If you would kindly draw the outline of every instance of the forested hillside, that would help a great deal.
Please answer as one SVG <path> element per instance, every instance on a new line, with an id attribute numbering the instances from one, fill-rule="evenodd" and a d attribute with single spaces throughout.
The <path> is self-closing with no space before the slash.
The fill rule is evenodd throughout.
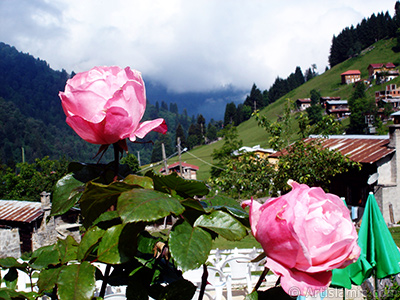
<path id="1" fill-rule="evenodd" d="M 98 146 L 90 144 L 80 139 L 65 122 L 65 117 L 58 95 L 59 91 L 63 91 L 67 80 L 75 74 L 68 74 L 65 70 L 59 71 L 52 70 L 47 63 L 28 54 L 22 53 L 13 47 L 0 42 L 0 165 L 5 164 L 12 167 L 17 163 L 22 161 L 23 151 L 27 162 L 32 162 L 37 158 L 48 156 L 52 159 L 59 159 L 63 157 L 68 159 L 89 162 L 94 162 L 93 157 L 98 150 Z M 181 114 L 176 103 L 166 103 L 155 98 L 153 104 L 148 103 L 143 120 L 153 119 L 161 117 L 165 119 L 168 126 L 168 134 L 164 136 L 154 132 L 148 135 L 145 140 L 135 144 L 129 143 L 130 152 L 140 157 L 142 165 L 161 158 L 161 142 L 165 143 L 167 155 L 170 155 L 176 151 L 176 130 L 180 124 L 179 135 L 184 147 L 192 147 L 205 143 L 203 136 L 212 139 L 216 139 L 216 132 L 222 125 L 212 120 L 208 123 L 212 134 L 206 134 L 206 124 L 203 116 L 188 116 L 185 108 Z"/>
<path id="2" fill-rule="evenodd" d="M 331 67 L 332 67 L 348 59 L 349 58 L 357 56 L 362 50 L 367 48 L 379 40 L 386 38 L 394 38 L 400 35 L 398 29 L 400 26 L 400 2 L 396 2 L 395 7 L 395 14 L 392 18 L 388 12 L 385 13 L 381 12 L 377 14 L 373 14 L 367 19 L 364 18 L 356 27 L 352 26 L 344 28 L 338 36 L 333 36 L 332 43 L 330 50 L 329 61 Z M 400 51 L 399 44 L 395 46 L 395 51 Z"/>

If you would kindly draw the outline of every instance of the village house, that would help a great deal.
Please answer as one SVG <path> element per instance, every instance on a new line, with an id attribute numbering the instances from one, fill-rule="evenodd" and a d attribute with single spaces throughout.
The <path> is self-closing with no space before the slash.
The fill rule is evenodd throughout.
<path id="1" fill-rule="evenodd" d="M 326 109 L 326 102 L 328 101 L 337 100 L 341 100 L 341 97 L 339 96 L 335 97 L 321 97 L 320 99 L 320 103 L 323 108 Z"/>
<path id="2" fill-rule="evenodd" d="M 13 200 L 0 200 L 0 258 L 11 256 L 17 258 L 21 256 L 21 253 L 33 251 L 43 246 L 53 244 L 58 238 L 65 239 L 69 234 L 78 241 L 80 240 L 79 225 L 79 209 L 72 209 L 63 216 L 50 217 L 51 206 L 49 193 L 43 192 L 41 195 L 41 202 L 37 202 Z"/>
<path id="3" fill-rule="evenodd" d="M 384 82 L 389 81 L 399 76 L 399 71 L 395 69 L 395 65 L 390 62 L 385 64 L 381 63 L 375 64 L 371 64 L 367 67 L 368 71 L 369 79 L 371 80 L 375 79 L 381 83 Z"/>
<path id="4" fill-rule="evenodd" d="M 384 90 L 378 91 L 375 92 L 375 99 L 377 106 L 381 107 L 383 103 L 389 103 L 392 105 L 393 109 L 398 110 L 400 107 L 400 88 L 397 88 L 396 84 L 390 84 L 386 86 Z"/>
<path id="5" fill-rule="evenodd" d="M 276 165 L 278 161 L 279 160 L 275 158 L 271 158 L 270 155 L 276 152 L 275 150 L 268 148 L 269 149 L 261 148 L 260 145 L 256 145 L 252 147 L 250 147 L 244 146 L 233 152 L 233 155 L 238 156 L 240 156 L 246 153 L 252 153 L 256 157 L 260 159 L 268 159 L 268 161 L 272 164 Z"/>
<path id="6" fill-rule="evenodd" d="M 332 115 L 333 115 L 337 118 L 341 118 L 346 117 L 350 115 L 350 111 L 347 100 L 329 100 L 325 102 L 325 110 L 327 114 Z"/>
<path id="7" fill-rule="evenodd" d="M 358 70 L 349 70 L 341 74 L 341 83 L 344 84 L 351 84 L 357 82 L 361 80 L 361 72 Z"/>
<path id="8" fill-rule="evenodd" d="M 309 107 L 311 106 L 311 99 L 309 98 L 304 98 L 302 99 L 297 99 L 296 102 L 297 109 L 300 111 L 304 111 L 305 110 Z"/>
<path id="9" fill-rule="evenodd" d="M 167 166 L 167 171 L 166 173 L 165 168 L 160 169 L 160 173 L 165 175 L 169 175 L 173 172 L 177 173 L 180 176 L 185 179 L 191 179 L 196 180 L 197 178 L 197 172 L 199 169 L 199 167 L 195 165 L 189 164 L 185 162 L 176 162 L 172 164 Z"/>

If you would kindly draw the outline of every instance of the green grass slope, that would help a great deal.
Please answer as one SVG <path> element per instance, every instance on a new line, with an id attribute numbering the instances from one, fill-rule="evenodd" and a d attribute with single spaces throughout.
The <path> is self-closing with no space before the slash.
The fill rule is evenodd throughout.
<path id="1" fill-rule="evenodd" d="M 261 113 L 273 121 L 283 114 L 284 106 L 286 99 L 294 101 L 299 98 L 306 98 L 310 97 L 310 91 L 314 89 L 320 92 L 321 96 L 339 96 L 345 100 L 349 98 L 353 92 L 353 85 L 342 85 L 340 74 L 351 69 L 357 69 L 361 71 L 362 79 L 367 79 L 368 75 L 367 65 L 374 63 L 384 63 L 391 62 L 396 64 L 400 64 L 400 53 L 395 53 L 391 50 L 397 41 L 393 39 L 379 41 L 375 44 L 362 52 L 359 56 L 355 57 L 335 66 L 331 69 L 316 77 L 290 92 L 278 100 L 261 111 Z M 222 147 L 224 141 L 219 141 L 212 144 L 197 147 L 182 155 L 182 161 L 199 166 L 199 171 L 197 175 L 199 180 L 207 180 L 210 175 L 211 164 L 214 163 L 211 156 L 213 150 Z M 243 145 L 251 147 L 257 145 L 268 149 L 268 136 L 265 130 L 257 126 L 257 122 L 252 117 L 251 119 L 239 125 L 238 130 L 239 138 L 243 140 Z M 369 97 L 374 97 L 375 91 L 384 89 L 386 84 L 381 85 L 374 85 L 366 91 Z M 390 82 L 395 84 L 400 85 L 400 77 Z M 169 160 L 171 164 L 179 159 L 175 157 Z M 160 165 L 153 169 L 158 172 L 162 166 Z M 293 128 L 293 136 L 296 136 L 297 129 Z"/>

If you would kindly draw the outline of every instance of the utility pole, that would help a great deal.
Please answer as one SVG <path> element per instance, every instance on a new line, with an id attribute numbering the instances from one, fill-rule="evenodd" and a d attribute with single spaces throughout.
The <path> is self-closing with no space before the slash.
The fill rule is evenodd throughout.
<path id="1" fill-rule="evenodd" d="M 25 154 L 24 147 L 21 147 L 22 153 L 22 163 L 25 163 Z"/>
<path id="2" fill-rule="evenodd" d="M 141 166 L 140 155 L 140 151 L 137 151 L 137 156 L 139 167 Z"/>
<path id="3" fill-rule="evenodd" d="M 182 178 L 184 178 L 183 173 L 181 159 L 181 144 L 180 137 L 177 137 L 177 145 L 178 149 L 179 161 L 180 174 Z"/>
<path id="4" fill-rule="evenodd" d="M 162 148 L 162 153 L 164 164 L 165 174 L 168 175 L 169 171 L 168 169 L 167 160 L 166 156 L 164 143 L 161 144 Z"/>

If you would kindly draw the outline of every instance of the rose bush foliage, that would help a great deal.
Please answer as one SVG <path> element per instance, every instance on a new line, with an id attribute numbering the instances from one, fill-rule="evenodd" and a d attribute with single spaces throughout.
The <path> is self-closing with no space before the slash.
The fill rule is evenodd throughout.
<path id="1" fill-rule="evenodd" d="M 137 137 L 142 138 L 149 132 L 153 130 L 162 133 L 166 133 L 167 127 L 163 119 L 157 119 L 140 123 L 146 108 L 145 86 L 140 73 L 127 67 L 125 69 L 115 66 L 109 67 L 95 67 L 88 71 L 76 74 L 73 78 L 68 80 L 64 92 L 59 93 L 63 109 L 67 117 L 66 121 L 71 128 L 82 138 L 89 143 L 105 145 L 109 145 L 128 138 L 132 141 L 135 141 Z"/>
<path id="2" fill-rule="evenodd" d="M 242 207 L 250 206 L 250 221 L 252 233 L 263 248 L 267 257 L 266 266 L 281 277 L 281 286 L 288 294 L 297 295 L 315 294 L 324 290 L 329 286 L 332 275 L 331 269 L 343 268 L 357 260 L 360 254 L 360 249 L 357 243 L 357 234 L 351 220 L 349 210 L 338 196 L 324 192 L 321 188 L 311 188 L 306 185 L 291 181 L 292 190 L 285 195 L 267 200 L 263 205 L 253 200 L 243 202 Z"/>

